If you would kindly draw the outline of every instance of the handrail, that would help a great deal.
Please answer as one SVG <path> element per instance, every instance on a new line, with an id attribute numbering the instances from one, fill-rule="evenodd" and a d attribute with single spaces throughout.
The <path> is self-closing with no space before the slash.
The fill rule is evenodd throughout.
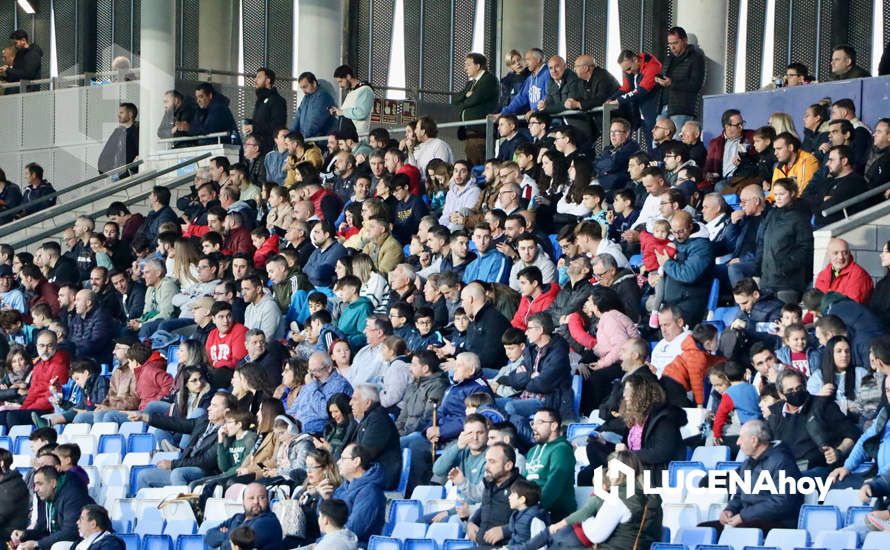
<path id="1" fill-rule="evenodd" d="M 59 227 L 54 227 L 36 234 L 31 235 L 20 241 L 11 244 L 14 249 L 23 248 L 52 236 L 59 231 Z M 169 189 L 173 189 L 190 182 L 193 181 L 193 177 L 190 175 L 171 181 L 163 186 Z M 124 200 L 124 204 L 128 206 L 144 200 L 152 193 L 149 191 L 137 195 Z M 89 214 L 84 215 L 94 220 L 105 213 L 100 211 Z"/>
<path id="2" fill-rule="evenodd" d="M 0 83 L 0 89 L 17 88 L 45 84 L 53 84 L 57 82 L 67 82 L 72 81 L 89 80 L 95 77 L 115 76 L 122 78 L 131 75 L 137 75 L 141 72 L 139 68 L 130 68 L 128 69 L 91 72 L 72 75 L 62 75 L 58 76 L 32 80 L 21 80 L 16 82 L 6 83 Z"/>
<path id="3" fill-rule="evenodd" d="M 878 195 L 882 195 L 885 191 L 890 190 L 890 182 L 883 185 L 856 196 L 826 209 L 822 211 L 822 216 L 826 217 L 843 210 L 844 217 L 847 219 L 848 215 L 846 211 L 849 207 L 864 201 Z"/>
<path id="4" fill-rule="evenodd" d="M 11 216 L 27 209 L 31 208 L 36 204 L 42 203 L 61 196 L 95 182 L 140 165 L 144 163 L 144 160 L 140 159 L 113 169 L 101 174 L 94 176 L 58 191 L 38 198 L 26 204 L 22 204 L 16 207 L 4 210 L 0 214 L 0 223 Z M 0 237 L 10 233 L 3 231 L 9 226 L 0 227 Z M 27 221 L 30 216 L 26 216 L 22 221 Z"/>
<path id="5" fill-rule="evenodd" d="M 107 187 L 62 205 L 38 212 L 16 223 L 7 225 L 0 228 L 0 237 L 11 234 L 24 228 L 44 221 L 57 215 L 62 212 L 61 206 L 67 211 L 73 210 L 82 206 L 151 180 L 212 156 L 210 152 L 205 153 L 159 170 L 154 170 L 130 178 L 123 185 Z"/>
<path id="6" fill-rule="evenodd" d="M 229 137 L 229 132 L 222 131 L 203 135 L 187 136 L 168 138 L 162 138 L 158 139 L 158 143 L 172 143 L 192 141 L 203 139 L 208 139 L 225 137 Z"/>

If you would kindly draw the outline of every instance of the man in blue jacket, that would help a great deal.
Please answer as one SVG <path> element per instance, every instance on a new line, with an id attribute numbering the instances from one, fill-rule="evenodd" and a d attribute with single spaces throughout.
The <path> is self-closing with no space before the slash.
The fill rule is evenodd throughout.
<path id="1" fill-rule="evenodd" d="M 195 112 L 187 130 L 190 135 L 200 136 L 219 132 L 234 133 L 238 135 L 237 126 L 229 107 L 229 98 L 216 91 L 210 83 L 202 82 L 195 87 L 195 96 L 198 107 Z M 197 143 L 204 144 L 215 143 L 217 140 L 204 140 Z"/>
<path id="2" fill-rule="evenodd" d="M 530 115 L 539 108 L 538 102 L 546 98 L 551 77 L 550 73 L 546 66 L 546 57 L 542 50 L 533 47 L 525 53 L 525 59 L 529 73 L 529 77 L 525 81 L 518 93 L 514 96 L 512 101 L 499 114 Z"/>
<path id="3" fill-rule="evenodd" d="M 509 278 L 511 263 L 502 253 L 491 247 L 492 243 L 491 229 L 488 223 L 482 222 L 476 225 L 473 231 L 472 239 L 477 251 L 477 258 L 468 264 L 463 276 L 463 280 L 465 284 L 475 281 L 506 284 Z"/>
<path id="4" fill-rule="evenodd" d="M 696 227 L 690 214 L 684 210 L 675 213 L 670 223 L 675 240 L 677 251 L 673 260 L 667 254 L 656 252 L 656 257 L 663 270 L 665 280 L 663 304 L 678 306 L 682 312 L 689 326 L 694 326 L 702 321 L 707 308 L 707 304 L 713 273 L 714 256 L 711 242 L 706 238 L 690 238 Z"/>
<path id="5" fill-rule="evenodd" d="M 333 131 L 336 119 L 330 112 L 330 108 L 336 106 L 335 101 L 327 91 L 320 88 L 316 76 L 311 72 L 304 72 L 298 76 L 298 82 L 304 96 L 288 128 L 291 132 L 298 131 L 306 138 L 328 135 Z"/>
<path id="6" fill-rule="evenodd" d="M 384 493 L 385 475 L 381 464 L 373 463 L 369 451 L 361 445 L 349 444 L 343 450 L 338 463 L 338 469 L 344 481 L 336 490 L 325 480 L 317 489 L 326 501 L 330 497 L 343 500 L 349 508 L 349 515 L 345 528 L 354 533 L 362 543 L 367 543 L 372 535 L 382 534 L 384 523 L 386 504 L 386 497 Z"/>
<path id="7" fill-rule="evenodd" d="M 75 357 L 80 358 L 89 358 L 99 364 L 111 361 L 111 349 L 108 344 L 112 337 L 112 327 L 113 323 L 109 313 L 99 306 L 96 301 L 96 295 L 92 290 L 84 289 L 77 292 L 75 300 L 75 309 L 76 313 L 71 319 L 69 325 L 69 340 L 75 347 Z"/>
<path id="8" fill-rule="evenodd" d="M 125 550 L 126 546 L 123 540 L 112 534 L 112 524 L 106 509 L 96 504 L 90 504 L 83 508 L 77 522 L 79 534 L 84 543 L 80 545 L 87 550 Z"/>
<path id="9" fill-rule="evenodd" d="M 277 516 L 270 511 L 268 492 L 263 484 L 251 483 L 245 489 L 243 495 L 243 505 L 245 512 L 236 514 L 218 526 L 211 529 L 205 534 L 204 541 L 207 546 L 224 550 L 231 550 L 229 539 L 230 532 L 240 526 L 250 526 L 255 534 L 254 548 L 258 550 L 283 550 L 283 532 Z"/>

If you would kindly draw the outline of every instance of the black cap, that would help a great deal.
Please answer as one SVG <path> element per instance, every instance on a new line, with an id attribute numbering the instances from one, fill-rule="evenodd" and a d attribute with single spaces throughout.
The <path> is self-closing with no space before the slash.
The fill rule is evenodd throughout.
<path id="1" fill-rule="evenodd" d="M 141 341 L 139 339 L 133 336 L 128 335 L 124 335 L 114 339 L 114 343 L 125 346 L 131 346 Z"/>

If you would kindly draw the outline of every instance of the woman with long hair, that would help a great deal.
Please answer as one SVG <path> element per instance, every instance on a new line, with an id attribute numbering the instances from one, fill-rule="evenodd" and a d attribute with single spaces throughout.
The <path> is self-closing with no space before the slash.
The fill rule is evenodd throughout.
<path id="1" fill-rule="evenodd" d="M 556 207 L 557 215 L 554 221 L 558 226 L 577 222 L 579 218 L 586 217 L 591 210 L 583 205 L 583 192 L 591 183 L 593 172 L 593 166 L 590 160 L 585 157 L 578 157 L 571 161 L 568 170 L 570 185 L 568 189 L 559 200 Z"/>
<path id="2" fill-rule="evenodd" d="M 628 430 L 625 441 L 616 445 L 615 451 L 628 450 L 633 451 L 646 468 L 655 471 L 663 469 L 673 460 L 682 460 L 685 456 L 685 447 L 679 429 L 687 423 L 686 414 L 681 408 L 666 403 L 666 396 L 657 379 L 634 374 L 625 378 L 623 400 L 619 408 L 619 416 L 623 421 Z"/>
<path id="3" fill-rule="evenodd" d="M 241 483 L 247 483 L 261 479 L 265 476 L 264 468 L 274 464 L 277 441 L 277 436 L 273 428 L 275 418 L 285 414 L 283 405 L 279 399 L 271 398 L 266 398 L 261 401 L 257 416 L 257 439 L 252 451 L 237 470 L 237 476 L 228 484 Z"/>
<path id="4" fill-rule="evenodd" d="M 430 198 L 430 210 L 438 217 L 444 207 L 446 195 L 449 188 L 449 183 L 453 173 L 453 167 L 442 159 L 434 158 L 427 165 L 426 170 L 427 174 L 426 185 L 427 194 Z"/>
<path id="5" fill-rule="evenodd" d="M 285 363 L 282 370 L 282 383 L 277 387 L 273 393 L 273 397 L 281 400 L 286 411 L 292 410 L 294 404 L 300 389 L 303 385 L 308 371 L 308 365 L 306 360 L 298 357 L 291 357 Z"/>
<path id="6" fill-rule="evenodd" d="M 545 150 L 541 155 L 541 173 L 538 185 L 540 193 L 535 197 L 535 208 L 537 224 L 540 229 L 547 233 L 558 233 L 558 228 L 553 218 L 558 215 L 556 210 L 558 204 L 570 186 L 567 164 L 562 154 L 556 151 Z"/>
<path id="7" fill-rule="evenodd" d="M 266 217 L 266 226 L 269 231 L 277 234 L 282 238 L 287 231 L 293 218 L 293 208 L 289 201 L 288 192 L 286 188 L 282 186 L 275 186 L 270 189 L 269 194 L 269 210 Z"/>
<path id="8" fill-rule="evenodd" d="M 238 406 L 249 411 L 253 414 L 258 414 L 261 402 L 267 397 L 272 396 L 274 389 L 270 384 L 263 368 L 259 363 L 249 362 L 235 369 L 232 378 L 232 393 L 238 400 Z"/>
<path id="9" fill-rule="evenodd" d="M 596 319 L 596 343 L 592 348 L 598 359 L 593 368 L 600 369 L 605 368 L 620 362 L 620 349 L 626 341 L 640 336 L 635 323 L 623 311 L 623 305 L 620 297 L 612 288 L 595 287 L 583 307 L 584 313 Z"/>
<path id="10" fill-rule="evenodd" d="M 799 204 L 797 183 L 792 178 L 780 178 L 773 182 L 773 192 L 775 199 L 775 207 L 767 211 L 762 222 L 762 247 L 761 278 L 759 284 L 761 291 L 768 290 L 785 303 L 798 303 L 803 292 L 813 280 L 813 229 L 810 222 L 811 215 L 807 209 Z"/>
<path id="11" fill-rule="evenodd" d="M 821 103 L 815 103 L 808 106 L 805 110 L 803 115 L 804 133 L 801 145 L 801 149 L 814 155 L 822 162 L 824 154 L 820 148 L 823 144 L 828 144 L 828 128 L 830 119 L 830 115 L 826 106 Z"/>
<path id="12" fill-rule="evenodd" d="M 854 356 L 850 340 L 847 336 L 840 335 L 830 338 L 824 348 L 819 369 L 811 374 L 811 378 L 808 384 L 808 389 L 812 392 L 818 390 L 819 395 L 826 396 L 834 396 L 842 410 L 846 410 L 857 398 L 862 380 L 867 373 L 866 369 L 854 363 Z"/>
<path id="13" fill-rule="evenodd" d="M 24 346 L 15 344 L 9 348 L 0 378 L 0 400 L 4 407 L 16 407 L 21 405 L 25 398 L 30 384 L 30 378 L 32 367 L 32 362 Z"/>
<path id="14" fill-rule="evenodd" d="M 350 440 L 358 425 L 353 415 L 349 401 L 349 396 L 342 393 L 335 393 L 327 402 L 328 421 L 323 430 L 323 439 L 315 444 L 328 451 L 337 459 L 348 441 Z"/>
<path id="15" fill-rule="evenodd" d="M 199 280 L 199 275 L 198 264 L 201 257 L 201 253 L 192 239 L 185 237 L 180 237 L 175 240 L 174 246 L 173 271 L 167 275 L 178 280 L 183 293 L 186 293 L 191 286 L 198 284 Z"/>
<path id="16" fill-rule="evenodd" d="M 357 252 L 352 256 L 351 261 L 352 275 L 357 276 L 362 283 L 360 291 L 360 296 L 368 297 L 374 309 L 374 313 L 386 313 L 390 290 L 387 278 L 380 274 L 376 269 L 370 256 L 362 252 Z"/>
<path id="17" fill-rule="evenodd" d="M 792 117 L 788 113 L 780 112 L 773 112 L 768 119 L 768 126 L 772 127 L 775 131 L 776 135 L 787 132 L 799 139 L 801 139 L 797 131 Z"/>
<path id="18" fill-rule="evenodd" d="M 285 539 L 285 547 L 292 548 L 304 545 L 317 540 L 320 535 L 318 523 L 318 505 L 324 498 L 319 491 L 319 487 L 329 487 L 333 490 L 340 486 L 343 480 L 338 471 L 336 460 L 328 450 L 316 448 L 309 451 L 306 457 L 306 477 L 302 486 L 297 488 L 293 495 L 292 499 L 297 501 L 303 516 L 304 532 L 301 536 L 297 535 L 291 540 Z"/>
<path id="19" fill-rule="evenodd" d="M 13 455 L 9 450 L 0 448 L 0 540 L 9 541 L 12 531 L 27 528 L 29 521 L 29 505 L 31 498 L 28 488 L 21 474 L 12 467 Z"/>

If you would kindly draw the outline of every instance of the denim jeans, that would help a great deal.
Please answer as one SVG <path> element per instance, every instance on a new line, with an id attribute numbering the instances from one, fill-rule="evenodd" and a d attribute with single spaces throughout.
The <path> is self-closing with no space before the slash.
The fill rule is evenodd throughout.
<path id="1" fill-rule="evenodd" d="M 94 413 L 93 419 L 95 423 L 102 422 L 114 422 L 120 424 L 129 420 L 128 415 L 124 412 L 113 410 L 102 410 Z"/>
<path id="2" fill-rule="evenodd" d="M 530 424 L 530 417 L 545 405 L 543 402 L 537 399 L 519 399 L 503 398 L 496 401 L 498 405 L 504 409 L 510 421 L 516 428 L 518 437 L 530 447 L 535 444 Z"/>
<path id="3" fill-rule="evenodd" d="M 165 470 L 157 468 L 147 469 L 140 471 L 137 475 L 135 492 L 142 488 L 151 488 L 162 487 L 170 485 L 187 485 L 191 482 L 204 476 L 204 472 L 198 467 L 193 467 L 182 467 L 171 470 Z"/>
<path id="4" fill-rule="evenodd" d="M 94 418 L 97 413 L 93 411 L 84 411 L 76 415 L 72 421 L 72 423 L 81 423 L 94 424 Z"/>

